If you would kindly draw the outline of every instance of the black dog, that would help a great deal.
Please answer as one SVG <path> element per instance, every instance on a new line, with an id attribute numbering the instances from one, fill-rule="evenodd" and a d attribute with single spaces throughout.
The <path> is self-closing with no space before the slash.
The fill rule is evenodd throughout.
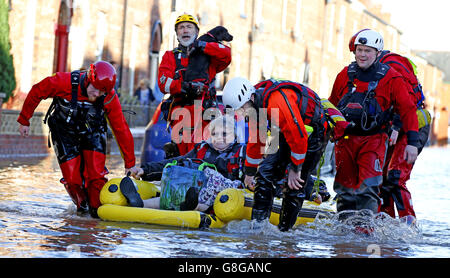
<path id="1" fill-rule="evenodd" d="M 208 73 L 208 69 L 210 64 L 210 57 L 207 55 L 200 49 L 202 42 L 211 42 L 232 41 L 233 36 L 229 34 L 227 29 L 222 26 L 217 26 L 198 38 L 194 45 L 199 45 L 189 55 L 189 62 L 184 77 L 184 82 L 190 82 L 195 81 L 197 82 L 208 83 L 209 79 Z"/>

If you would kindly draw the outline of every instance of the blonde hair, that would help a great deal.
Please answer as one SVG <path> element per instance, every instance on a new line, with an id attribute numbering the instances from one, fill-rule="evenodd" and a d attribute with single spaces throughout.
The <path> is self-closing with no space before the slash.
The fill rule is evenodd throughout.
<path id="1" fill-rule="evenodd" d="M 147 87 L 149 86 L 149 80 L 147 79 L 141 79 L 139 83 L 139 86 L 142 86 L 143 85 Z"/>
<path id="2" fill-rule="evenodd" d="M 235 121 L 234 117 L 229 115 L 222 115 L 224 116 L 220 116 L 211 121 L 209 125 L 209 130 L 211 134 L 212 134 L 215 128 L 218 127 L 222 127 L 226 130 L 233 130 L 235 136 L 236 136 L 235 127 L 236 129 Z"/>

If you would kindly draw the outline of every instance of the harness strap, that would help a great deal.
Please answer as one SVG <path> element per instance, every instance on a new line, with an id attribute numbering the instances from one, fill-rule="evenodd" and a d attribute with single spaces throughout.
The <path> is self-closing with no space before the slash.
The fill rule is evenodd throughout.
<path id="1" fill-rule="evenodd" d="M 77 105 L 78 95 L 78 87 L 80 80 L 80 71 L 76 70 L 76 71 L 71 72 L 71 77 L 72 93 L 72 97 L 70 103 L 70 108 L 68 116 L 66 120 L 67 123 L 69 123 L 72 117 L 73 112 Z"/>
<path id="2" fill-rule="evenodd" d="M 271 93 L 275 91 L 279 90 L 283 88 L 287 88 L 293 90 L 297 95 L 297 104 L 300 110 L 301 118 L 307 118 L 313 123 L 319 123 L 323 124 L 321 114 L 325 114 L 319 98 L 316 96 L 310 96 L 306 87 L 301 84 L 293 82 L 287 81 L 283 81 L 279 82 L 271 80 L 263 81 L 258 88 L 264 87 L 263 94 L 263 105 L 266 107 L 268 104 L 268 100 Z M 308 116 L 306 113 L 308 107 L 309 101 L 313 101 L 315 103 L 315 107 L 312 116 Z"/>

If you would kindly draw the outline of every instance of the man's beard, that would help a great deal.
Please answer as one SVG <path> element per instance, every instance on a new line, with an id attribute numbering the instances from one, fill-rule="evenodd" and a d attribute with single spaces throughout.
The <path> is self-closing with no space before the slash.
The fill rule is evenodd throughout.
<path id="1" fill-rule="evenodd" d="M 177 36 L 177 38 L 179 42 L 182 46 L 187 47 L 189 46 L 195 41 L 196 37 L 197 36 L 193 36 L 187 41 L 182 40 L 182 36 L 180 35 L 181 36 Z"/>

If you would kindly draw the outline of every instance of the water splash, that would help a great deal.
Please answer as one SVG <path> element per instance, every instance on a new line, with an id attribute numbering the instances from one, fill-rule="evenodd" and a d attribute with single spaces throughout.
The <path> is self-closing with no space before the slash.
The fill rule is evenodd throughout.
<path id="1" fill-rule="evenodd" d="M 268 220 L 261 221 L 261 222 L 254 220 L 239 220 L 229 222 L 225 228 L 228 232 L 235 233 L 251 235 L 257 235 L 272 236 L 281 233 L 276 226 L 271 224 Z"/>
<path id="2" fill-rule="evenodd" d="M 319 213 L 314 221 L 305 225 L 296 226 L 291 230 L 287 232 L 280 232 L 276 226 L 271 224 L 268 220 L 260 222 L 247 220 L 235 221 L 230 222 L 225 228 L 227 232 L 232 233 L 244 234 L 252 237 L 291 238 L 318 238 L 333 237 L 333 240 L 343 242 L 347 241 L 358 242 L 397 243 L 401 242 L 406 243 L 419 243 L 423 241 L 422 228 L 416 219 L 411 216 L 395 219 L 383 212 L 375 214 L 368 210 L 360 210 L 358 211 L 344 211 L 332 215 Z"/>
<path id="3" fill-rule="evenodd" d="M 423 237 L 421 225 L 413 216 L 407 216 L 400 218 L 394 218 L 383 212 L 374 214 L 371 210 L 350 210 L 337 213 L 332 216 L 318 214 L 314 222 L 308 224 L 307 226 L 316 232 L 354 240 L 365 241 L 370 240 L 380 243 L 393 242 L 416 243 L 422 242 Z"/>

